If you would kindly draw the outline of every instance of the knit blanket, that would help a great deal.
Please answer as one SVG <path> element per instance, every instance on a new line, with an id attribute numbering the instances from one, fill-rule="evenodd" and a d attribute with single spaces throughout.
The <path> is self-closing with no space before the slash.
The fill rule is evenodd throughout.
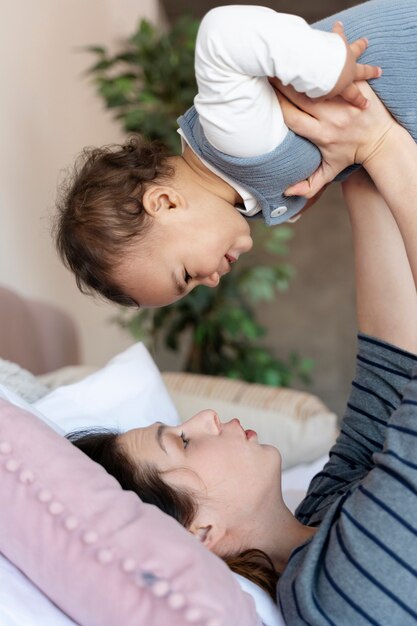
<path id="1" fill-rule="evenodd" d="M 36 377 L 32 373 L 15 363 L 6 360 L 0 359 L 0 385 L 4 386 L 18 395 L 28 403 L 33 403 L 45 395 L 50 391 L 48 387 L 38 381 Z"/>

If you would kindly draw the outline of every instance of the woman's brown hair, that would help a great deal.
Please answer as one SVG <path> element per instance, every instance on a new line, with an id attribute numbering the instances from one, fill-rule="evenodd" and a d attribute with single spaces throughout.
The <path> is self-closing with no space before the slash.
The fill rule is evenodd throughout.
<path id="1" fill-rule="evenodd" d="M 149 219 L 143 207 L 142 199 L 148 183 L 168 179 L 173 172 L 168 160 L 168 154 L 162 145 L 133 136 L 124 145 L 111 145 L 100 148 L 86 148 L 76 162 L 73 172 L 61 187 L 57 205 L 57 212 L 53 229 L 58 252 L 65 265 L 74 273 L 77 285 L 83 293 L 97 292 L 106 299 L 125 306 L 135 305 L 132 299 L 125 295 L 114 279 L 115 270 L 121 259 L 126 258 L 130 248 L 145 235 L 149 227 Z"/>
<path id="2" fill-rule="evenodd" d="M 171 487 L 162 479 L 159 471 L 148 465 L 136 465 L 129 459 L 119 444 L 117 432 L 93 430 L 70 433 L 67 437 L 71 442 L 93 460 L 103 466 L 109 474 L 115 477 L 123 489 L 135 492 L 143 502 L 155 505 L 164 512 L 173 517 L 186 528 L 190 526 L 197 512 L 198 506 L 194 496 L 190 492 Z M 276 587 L 278 579 L 278 575 L 269 556 L 264 552 L 258 549 L 248 549 L 239 553 L 221 557 L 232 571 L 254 582 L 266 591 L 276 602 Z"/>

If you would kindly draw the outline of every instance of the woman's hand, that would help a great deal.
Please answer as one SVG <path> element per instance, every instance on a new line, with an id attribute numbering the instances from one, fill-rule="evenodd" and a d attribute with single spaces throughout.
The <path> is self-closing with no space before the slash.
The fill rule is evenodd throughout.
<path id="1" fill-rule="evenodd" d="M 349 104 L 341 98 L 320 102 L 312 100 L 288 86 L 284 86 L 276 79 L 269 79 L 275 90 L 281 106 L 286 124 L 296 133 L 308 139 L 320 149 L 322 156 L 322 162 L 319 168 L 306 180 L 293 185 L 286 190 L 286 195 L 299 195 L 308 198 L 315 196 L 322 187 L 333 180 L 335 176 L 351 164 L 364 162 L 378 147 L 393 126 L 398 125 L 367 83 L 359 83 L 360 89 L 369 102 L 369 106 L 364 111 Z"/>

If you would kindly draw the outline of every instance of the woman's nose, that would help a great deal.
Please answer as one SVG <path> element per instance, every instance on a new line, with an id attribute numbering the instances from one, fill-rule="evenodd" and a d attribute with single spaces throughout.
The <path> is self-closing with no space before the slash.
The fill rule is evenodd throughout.
<path id="1" fill-rule="evenodd" d="M 222 426 L 219 418 L 216 412 L 212 410 L 208 409 L 200 412 L 193 416 L 189 421 L 191 426 L 197 430 L 206 434 L 216 435 L 220 434 L 222 430 Z"/>

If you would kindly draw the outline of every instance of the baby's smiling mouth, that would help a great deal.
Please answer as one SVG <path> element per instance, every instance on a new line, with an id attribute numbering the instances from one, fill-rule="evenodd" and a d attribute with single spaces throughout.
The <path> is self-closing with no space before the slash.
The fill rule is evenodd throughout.
<path id="1" fill-rule="evenodd" d="M 231 264 L 237 261 L 237 259 L 231 255 L 230 254 L 226 254 L 225 257 L 230 264 Z"/>

